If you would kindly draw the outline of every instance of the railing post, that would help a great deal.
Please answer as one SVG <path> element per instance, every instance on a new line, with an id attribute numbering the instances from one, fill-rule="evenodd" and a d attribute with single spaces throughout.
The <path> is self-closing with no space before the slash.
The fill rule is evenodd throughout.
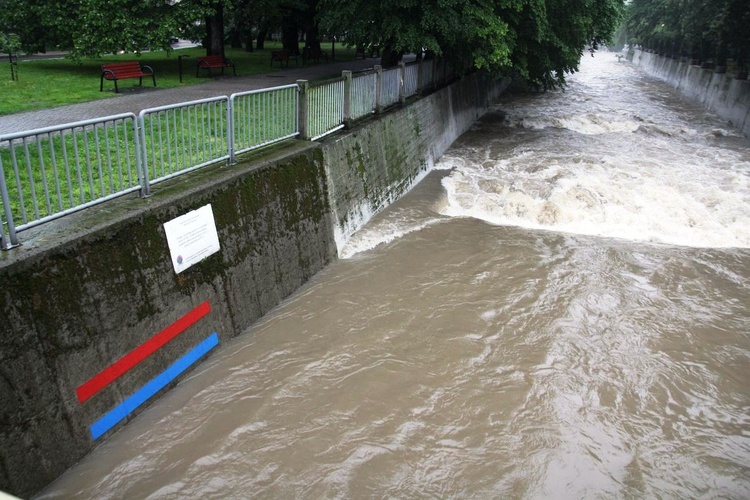
<path id="1" fill-rule="evenodd" d="M 404 62 L 400 60 L 399 65 L 400 80 L 399 91 L 399 101 L 401 105 L 404 105 L 406 100 L 405 87 L 406 70 L 406 66 Z"/>
<path id="2" fill-rule="evenodd" d="M 383 81 L 383 76 L 382 78 L 383 71 L 381 65 L 375 65 L 374 68 L 376 72 L 375 105 L 375 114 L 381 114 L 383 106 L 382 107 Z"/>
<path id="3" fill-rule="evenodd" d="M 306 80 L 297 80 L 297 84 L 299 88 L 299 103 L 298 114 L 300 138 L 304 140 L 310 140 L 307 120 L 308 118 L 308 98 L 309 82 Z"/>
<path id="4" fill-rule="evenodd" d="M 142 199 L 150 196 L 150 188 L 145 135 L 145 123 L 144 112 L 142 111 L 134 121 L 134 125 L 135 147 L 137 152 L 136 157 L 136 166 L 140 179 L 141 189 L 139 195 Z"/>
<path id="5" fill-rule="evenodd" d="M 351 128 L 352 123 L 351 116 L 352 92 L 352 71 L 348 70 L 344 70 L 342 73 L 342 77 L 345 78 L 344 83 L 344 91 L 343 114 L 343 122 L 346 128 Z"/>
<path id="6" fill-rule="evenodd" d="M 226 164 L 230 166 L 236 164 L 234 138 L 235 134 L 234 111 L 234 97 L 230 97 L 227 102 L 226 118 L 227 124 L 227 139 L 228 153 L 229 157 Z"/>
<path id="7" fill-rule="evenodd" d="M 5 219 L 8 227 L 8 236 L 6 237 L 5 225 L 3 221 L 3 214 L 0 214 L 0 249 L 5 250 L 18 246 L 17 237 L 8 193 L 2 160 L 0 156 L 0 193 L 4 210 Z M 9 143 L 9 147 L 13 148 L 13 145 Z"/>

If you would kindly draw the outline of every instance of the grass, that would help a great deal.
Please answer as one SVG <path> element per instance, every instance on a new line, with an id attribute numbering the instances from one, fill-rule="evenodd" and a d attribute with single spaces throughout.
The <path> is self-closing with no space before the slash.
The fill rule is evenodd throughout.
<path id="1" fill-rule="evenodd" d="M 96 59 L 83 59 L 80 64 L 67 59 L 55 59 L 24 61 L 18 63 L 19 81 L 11 81 L 10 66 L 6 59 L 0 59 L 0 115 L 2 115 L 114 97 L 114 83 L 105 81 L 104 92 L 99 92 L 100 65 L 104 63 L 136 60 L 155 69 L 158 88 L 172 88 L 205 82 L 207 77 L 195 78 L 196 58 L 205 55 L 204 48 L 196 47 L 165 52 L 146 52 L 139 56 L 134 54 L 113 55 Z M 259 74 L 280 71 L 279 65 L 270 68 L 270 50 L 281 48 L 279 42 L 266 42 L 266 50 L 247 52 L 242 49 L 226 48 L 226 56 L 234 60 L 238 76 Z M 336 45 L 336 61 L 354 60 L 354 49 Z M 131 88 L 138 81 L 132 79 L 119 82 L 122 91 Z M 183 60 L 183 81 L 179 82 L 178 56 L 189 56 Z M 330 43 L 323 43 L 323 49 L 331 53 Z M 144 85 L 151 85 L 150 79 L 144 78 Z"/>

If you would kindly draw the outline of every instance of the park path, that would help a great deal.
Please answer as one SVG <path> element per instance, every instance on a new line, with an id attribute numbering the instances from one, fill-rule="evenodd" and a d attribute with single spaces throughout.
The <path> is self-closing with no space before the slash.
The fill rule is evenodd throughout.
<path id="1" fill-rule="evenodd" d="M 134 90 L 125 92 L 111 98 L 2 116 L 0 116 L 0 135 L 8 134 L 123 113 L 131 112 L 137 114 L 144 109 L 218 96 L 228 96 L 234 93 L 273 87 L 293 83 L 299 80 L 309 80 L 340 75 L 343 70 L 360 71 L 372 67 L 380 61 L 377 59 L 361 59 L 353 61 L 324 63 L 307 66 L 291 66 L 278 71 L 249 76 L 228 76 L 215 78 L 199 84 L 167 89 L 150 87 L 145 84 L 142 89 L 136 86 Z M 92 85 L 99 86 L 99 75 L 92 75 Z"/>

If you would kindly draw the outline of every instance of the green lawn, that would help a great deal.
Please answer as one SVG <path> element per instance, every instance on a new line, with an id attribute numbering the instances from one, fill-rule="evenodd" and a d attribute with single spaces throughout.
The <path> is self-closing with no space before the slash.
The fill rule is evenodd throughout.
<path id="1" fill-rule="evenodd" d="M 206 81 L 206 77 L 196 78 L 195 74 L 196 58 L 205 55 L 205 49 L 198 47 L 165 52 L 154 52 L 140 54 L 113 55 L 97 59 L 85 59 L 79 64 L 66 59 L 22 61 L 18 63 L 19 81 L 11 81 L 10 66 L 6 59 L 0 59 L 0 116 L 19 112 L 114 97 L 114 83 L 105 81 L 104 92 L 99 92 L 100 65 L 107 62 L 135 60 L 152 67 L 156 74 L 158 88 L 169 88 L 194 84 Z M 266 50 L 251 52 L 227 47 L 226 56 L 234 60 L 238 75 L 249 75 L 279 71 L 279 66 L 270 67 L 270 50 L 280 48 L 280 42 L 266 42 Z M 336 61 L 354 60 L 354 49 L 336 44 Z M 179 82 L 178 58 L 182 55 L 190 56 L 183 60 L 183 82 Z M 131 87 L 135 79 L 121 81 L 121 91 Z M 330 44 L 323 44 L 323 49 L 331 53 Z M 144 78 L 144 85 L 152 85 L 150 79 Z"/>

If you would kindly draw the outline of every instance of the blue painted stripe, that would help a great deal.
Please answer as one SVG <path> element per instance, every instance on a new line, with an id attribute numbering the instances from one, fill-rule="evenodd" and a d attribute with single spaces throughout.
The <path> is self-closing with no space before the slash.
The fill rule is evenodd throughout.
<path id="1" fill-rule="evenodd" d="M 113 427 L 173 380 L 219 343 L 218 334 L 215 332 L 203 341 L 132 395 L 102 417 L 90 427 L 93 439 L 97 439 Z"/>

